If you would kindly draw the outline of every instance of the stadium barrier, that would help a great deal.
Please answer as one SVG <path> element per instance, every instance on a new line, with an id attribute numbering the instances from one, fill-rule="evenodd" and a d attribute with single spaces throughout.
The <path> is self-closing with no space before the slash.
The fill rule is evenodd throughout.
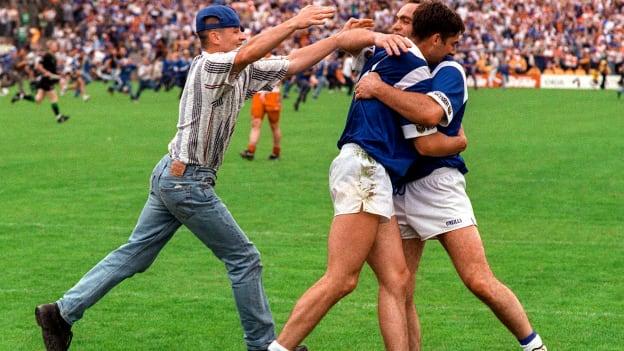
<path id="1" fill-rule="evenodd" d="M 532 75 L 522 74 L 510 74 L 505 87 L 512 88 L 540 88 L 541 81 L 539 74 Z M 490 83 L 488 74 L 476 74 L 477 80 L 477 87 L 482 88 L 498 88 L 502 87 L 503 77 L 500 73 L 497 73 Z M 469 88 L 474 86 L 474 81 L 471 76 L 467 78 Z"/>
<path id="2" fill-rule="evenodd" d="M 603 77 L 598 77 L 598 81 L 595 81 L 593 77 L 589 75 L 562 75 L 540 74 L 510 74 L 506 87 L 509 88 L 532 88 L 555 89 L 581 89 L 592 90 L 599 89 Z M 489 86 L 488 81 L 489 76 L 486 74 L 477 74 L 477 87 L 482 88 L 498 88 L 502 87 L 503 76 L 498 72 Z M 615 90 L 619 89 L 619 84 L 620 76 L 616 75 L 608 75 L 605 88 L 611 90 Z M 471 77 L 467 77 L 467 83 L 469 87 L 474 87 L 474 79 Z"/>
<path id="3" fill-rule="evenodd" d="M 600 89 L 600 84 L 603 79 L 599 76 L 596 81 L 592 76 L 586 75 L 542 75 L 541 80 L 541 87 L 548 89 Z M 618 84 L 620 77 L 616 75 L 609 75 L 606 80 L 605 89 L 616 90 L 620 87 Z"/>

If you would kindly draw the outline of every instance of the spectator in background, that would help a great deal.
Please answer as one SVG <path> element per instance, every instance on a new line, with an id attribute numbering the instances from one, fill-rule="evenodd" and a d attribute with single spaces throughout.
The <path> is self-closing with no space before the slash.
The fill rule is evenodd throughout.
<path id="1" fill-rule="evenodd" d="M 624 65 L 620 65 L 619 68 L 619 70 L 620 78 L 618 82 L 619 88 L 617 94 L 619 100 L 624 92 Z"/>
<path id="2" fill-rule="evenodd" d="M 478 88 L 478 79 L 476 73 L 476 61 L 473 56 L 469 54 L 465 54 L 463 58 L 464 59 L 459 60 L 464 68 L 466 75 L 466 79 L 472 78 L 473 84 L 474 89 L 477 90 Z"/>
<path id="3" fill-rule="evenodd" d="M 311 88 L 312 84 L 313 71 L 313 67 L 311 67 L 301 72 L 296 75 L 296 82 L 299 92 L 296 102 L 294 104 L 294 110 L 298 111 L 301 103 L 305 103 L 307 99 L 307 96 Z"/>
<path id="4" fill-rule="evenodd" d="M 447 4 L 458 12 L 466 24 L 467 30 L 458 51 L 472 57 L 497 52 L 514 51 L 509 65 L 510 73 L 524 73 L 534 68 L 544 72 L 552 62 L 570 74 L 590 73 L 592 69 L 597 69 L 601 59 L 606 58 L 610 72 L 618 72 L 624 40 L 624 3 L 617 1 L 586 0 L 527 2 L 521 3 L 516 0 L 483 1 L 445 0 Z M 157 82 L 167 90 L 179 84 L 179 71 L 171 70 L 169 58 L 173 52 L 180 56 L 188 49 L 192 57 L 200 52 L 198 46 L 192 39 L 192 13 L 198 9 L 198 3 L 190 0 L 125 2 L 111 1 L 94 2 L 61 0 L 52 5 L 46 1 L 16 2 L 17 6 L 0 6 L 0 34 L 8 35 L 16 47 L 28 45 L 36 49 L 51 38 L 59 42 L 59 55 L 67 54 L 73 49 L 78 48 L 94 58 L 95 70 L 106 75 L 101 78 L 116 80 L 115 70 L 111 67 L 103 68 L 98 58 L 108 54 L 112 48 L 126 48 L 128 57 L 141 57 L 146 54 L 158 61 L 165 57 L 164 71 Z M 280 56 L 300 46 L 312 43 L 337 31 L 349 17 L 374 18 L 376 29 L 386 32 L 393 21 L 392 16 L 405 1 L 333 0 L 333 4 L 340 8 L 337 18 L 321 28 L 297 32 L 274 53 Z M 288 18 L 305 5 L 307 0 L 278 1 L 256 0 L 243 2 L 228 0 L 220 0 L 219 3 L 230 4 L 241 11 L 241 24 L 253 34 Z M 340 70 L 340 63 L 332 63 L 327 76 L 329 88 L 334 89 L 344 83 L 350 87 L 349 75 Z M 518 60 L 517 55 L 523 58 L 525 67 L 518 67 L 511 62 Z"/>
<path id="5" fill-rule="evenodd" d="M 508 60 L 509 56 L 503 57 L 502 54 L 500 59 L 499 57 L 499 62 L 498 71 L 501 75 L 502 77 L 501 84 L 501 88 L 505 89 L 509 81 L 510 70 L 509 67 Z"/>
<path id="6" fill-rule="evenodd" d="M 142 60 L 138 67 L 137 74 L 139 81 L 139 85 L 136 92 L 134 94 L 130 94 L 131 99 L 134 101 L 138 101 L 143 91 L 147 89 L 155 89 L 155 83 L 153 79 L 153 76 L 156 65 L 156 63 L 152 63 L 146 54 L 142 59 Z"/>
<path id="7" fill-rule="evenodd" d="M 317 99 L 321 91 L 324 87 L 328 85 L 327 75 L 328 69 L 328 56 L 314 67 L 314 74 L 316 79 L 316 83 L 315 90 L 313 94 L 313 99 Z"/>
<path id="8" fill-rule="evenodd" d="M 607 75 L 611 74 L 610 73 L 610 70 L 607 59 L 602 59 L 599 64 L 599 66 L 598 71 L 601 77 L 600 89 L 604 90 L 606 87 Z"/>
<path id="9" fill-rule="evenodd" d="M 332 53 L 330 57 L 327 72 L 328 88 L 331 92 L 335 89 L 339 89 L 341 85 L 337 73 L 340 67 L 340 64 L 337 57 L 336 53 Z"/>
<path id="10" fill-rule="evenodd" d="M 354 82 L 353 63 L 353 57 L 350 55 L 345 55 L 343 61 L 342 70 L 342 74 L 344 78 L 344 84 L 347 89 L 347 95 L 351 95 L 353 91 Z"/>

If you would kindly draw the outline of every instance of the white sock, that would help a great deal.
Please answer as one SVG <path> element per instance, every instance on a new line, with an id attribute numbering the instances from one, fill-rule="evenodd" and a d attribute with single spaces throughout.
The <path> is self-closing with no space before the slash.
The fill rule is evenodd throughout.
<path id="1" fill-rule="evenodd" d="M 523 351 L 533 351 L 538 349 L 542 347 L 543 343 L 540 336 L 538 336 L 540 335 L 535 333 L 535 336 L 526 344 L 521 344 Z"/>
<path id="2" fill-rule="evenodd" d="M 278 343 L 277 340 L 275 340 L 269 345 L 268 350 L 269 351 L 289 351 L 289 350 Z"/>

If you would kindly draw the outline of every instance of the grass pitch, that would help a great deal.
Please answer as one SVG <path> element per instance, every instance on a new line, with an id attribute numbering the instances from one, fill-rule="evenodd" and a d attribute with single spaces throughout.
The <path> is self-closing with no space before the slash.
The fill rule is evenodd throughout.
<path id="1" fill-rule="evenodd" d="M 472 90 L 464 124 L 470 146 L 464 154 L 470 171 L 466 180 L 490 263 L 496 275 L 519 296 L 534 326 L 552 350 L 621 350 L 624 339 L 624 224 L 624 100 L 617 100 L 613 91 Z M 149 174 L 174 135 L 177 118 L 177 93 L 146 93 L 136 105 L 125 96 L 108 96 L 101 85 L 90 85 L 92 100 L 85 103 L 67 96 L 60 99 L 61 110 L 72 117 L 64 126 L 55 124 L 48 102 L 38 106 L 23 101 L 11 106 L 8 97 L 0 98 L 0 185 L 0 350 L 29 350 L 44 349 L 32 312 L 37 304 L 56 300 L 98 261 L 128 238 L 147 196 Z M 292 97 L 284 102 L 282 161 L 266 161 L 271 149 L 270 132 L 266 126 L 254 162 L 244 161 L 236 154 L 246 147 L 249 121 L 247 108 L 243 111 L 218 179 L 216 191 L 263 255 L 265 285 L 279 331 L 298 297 L 325 271 L 326 237 L 333 212 L 326 183 L 329 164 L 337 152 L 335 144 L 342 130 L 349 101 L 344 94 L 323 92 L 319 101 L 310 100 L 294 113 Z M 73 350 L 243 350 L 242 334 L 223 265 L 186 229 L 180 230 L 148 271 L 123 282 L 86 313 L 74 328 Z M 422 325 L 424 350 L 515 350 L 516 341 L 486 308 L 463 287 L 443 249 L 435 242 L 428 243 L 419 274 L 417 301 Z M 370 269 L 365 268 L 357 290 L 334 307 L 305 342 L 313 350 L 382 350 L 383 346 L 376 320 L 376 284 Z"/>

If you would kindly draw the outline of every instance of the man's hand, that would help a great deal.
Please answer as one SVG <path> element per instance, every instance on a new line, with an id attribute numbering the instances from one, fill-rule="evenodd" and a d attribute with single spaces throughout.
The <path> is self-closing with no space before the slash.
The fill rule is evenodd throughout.
<path id="1" fill-rule="evenodd" d="M 370 99 L 375 98 L 374 94 L 377 90 L 380 84 L 385 84 L 381 79 L 378 73 L 374 72 L 370 72 L 362 77 L 357 84 L 355 88 L 355 99 Z"/>
<path id="2" fill-rule="evenodd" d="M 321 6 L 317 6 L 309 5 L 299 11 L 297 15 L 290 19 L 294 25 L 296 29 L 304 29 L 314 25 L 321 25 L 325 23 L 325 20 L 332 18 L 336 12 L 336 7 Z"/>
<path id="3" fill-rule="evenodd" d="M 374 21 L 371 19 L 362 19 L 350 18 L 345 24 L 341 30 L 340 32 L 342 32 L 353 29 L 359 28 L 370 29 L 374 27 Z"/>
<path id="4" fill-rule="evenodd" d="M 375 33 L 374 44 L 377 47 L 383 47 L 390 56 L 395 55 L 400 55 L 404 52 L 407 52 L 409 48 L 413 45 L 408 39 L 402 36 L 393 34 L 389 34 Z"/>

